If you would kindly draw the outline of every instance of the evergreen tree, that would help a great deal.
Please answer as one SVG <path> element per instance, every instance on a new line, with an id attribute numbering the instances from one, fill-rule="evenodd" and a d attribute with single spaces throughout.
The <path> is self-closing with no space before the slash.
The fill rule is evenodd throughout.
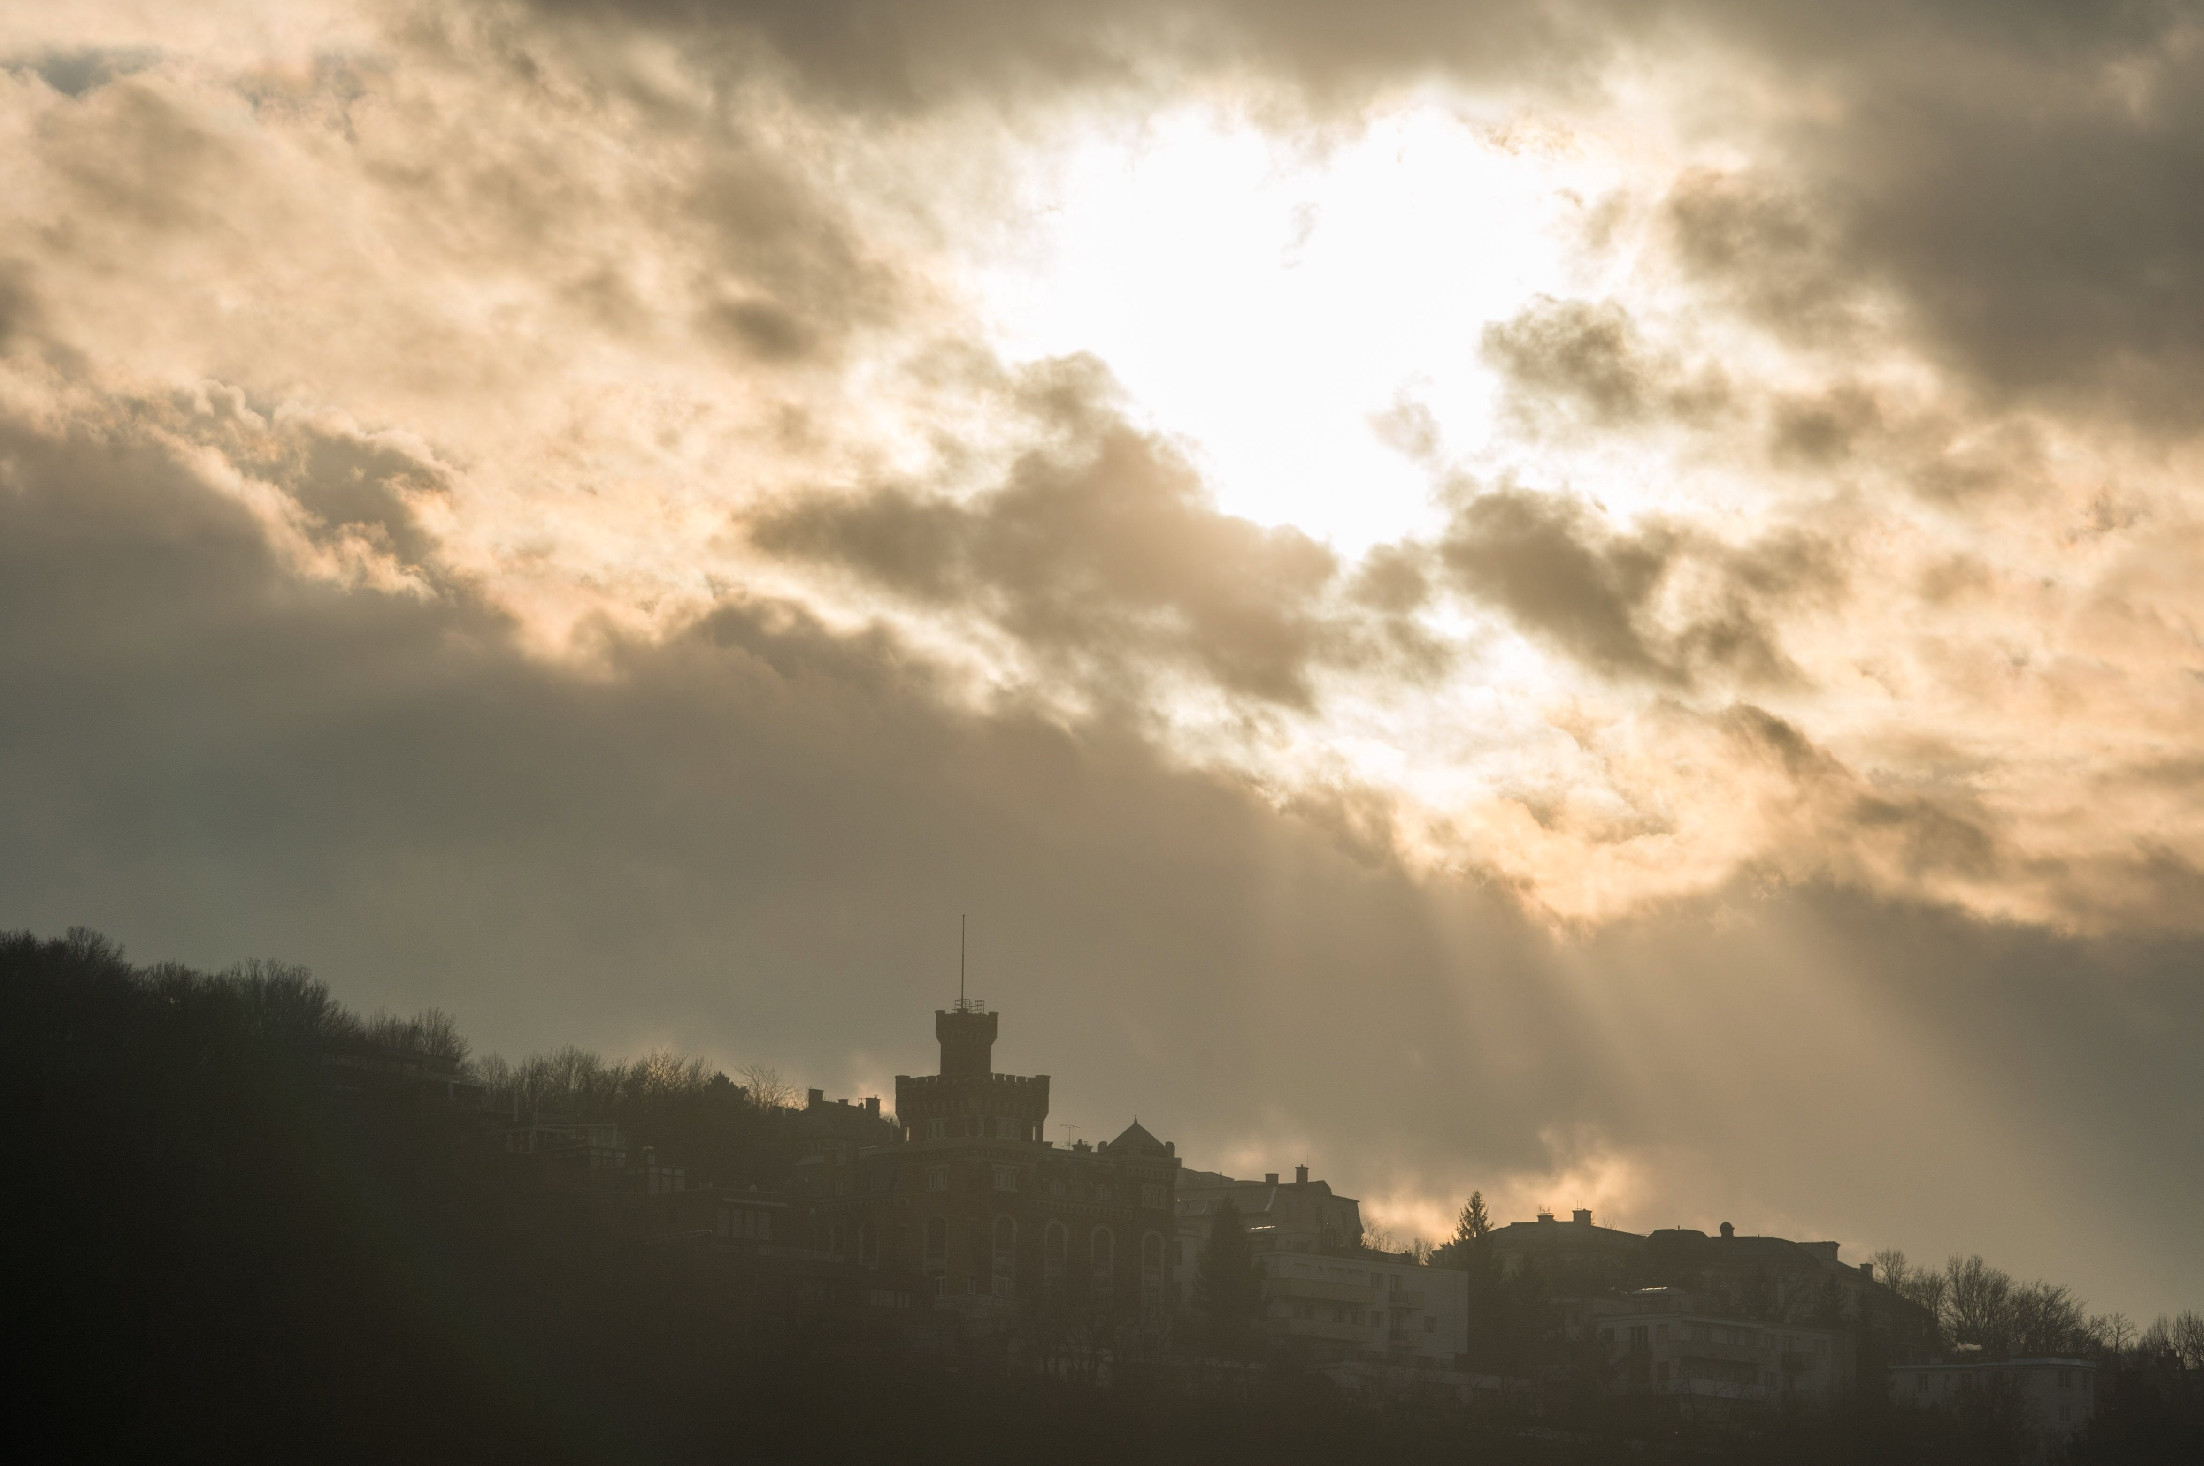
<path id="1" fill-rule="evenodd" d="M 1476 1243 L 1491 1232 L 1491 1223 L 1480 1191 L 1474 1191 L 1460 1213 L 1454 1240 L 1465 1243 Z"/>
<path id="2" fill-rule="evenodd" d="M 1430 1265 L 1460 1269 L 1469 1269 L 1475 1247 L 1492 1229 L 1490 1218 L 1480 1191 L 1474 1191 L 1459 1214 L 1456 1230 L 1450 1239 L 1433 1250 L 1429 1259 Z"/>
<path id="3" fill-rule="evenodd" d="M 1196 1305 L 1204 1320 L 1210 1346 L 1220 1352 L 1236 1352 L 1246 1345 L 1262 1306 L 1261 1285 L 1240 1213 L 1230 1198 L 1224 1199 L 1213 1216 L 1208 1242 L 1196 1278 Z"/>

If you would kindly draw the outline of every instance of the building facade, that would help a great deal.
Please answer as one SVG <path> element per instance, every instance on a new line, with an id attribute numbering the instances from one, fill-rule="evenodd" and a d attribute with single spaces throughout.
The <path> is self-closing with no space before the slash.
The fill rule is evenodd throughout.
<path id="1" fill-rule="evenodd" d="M 1253 1259 L 1262 1282 L 1264 1328 L 1272 1337 L 1298 1340 L 1320 1357 L 1364 1356 L 1437 1369 L 1454 1369 L 1468 1348 L 1468 1276 L 1461 1271 L 1419 1265 L 1412 1255 L 1377 1252 L 1258 1250 Z"/>
<path id="2" fill-rule="evenodd" d="M 1220 1207 L 1228 1200 L 1238 1212 L 1252 1249 L 1282 1249 L 1307 1253 L 1332 1253 L 1358 1246 L 1363 1232 L 1357 1199 L 1336 1195 L 1325 1181 L 1310 1179 L 1306 1165 L 1297 1167 L 1293 1183 L 1281 1183 L 1278 1173 L 1268 1173 L 1261 1181 L 1241 1180 L 1219 1173 L 1187 1171 L 1180 1175 L 1176 1196 L 1175 1236 L 1171 1261 L 1171 1289 L 1174 1306 L 1190 1308 L 1213 1222 Z"/>
<path id="3" fill-rule="evenodd" d="M 1616 1299 L 1593 1300 L 1589 1308 L 1590 1325 L 1612 1369 L 1611 1383 L 1623 1392 L 1668 1395 L 1691 1401 L 1774 1404 L 1782 1402 L 1827 1403 L 1850 1391 L 1857 1377 L 1853 1333 L 1840 1328 L 1768 1323 L 1730 1313 L 1716 1300 L 1665 1287 L 1636 1290 Z"/>
<path id="4" fill-rule="evenodd" d="M 1008 1313 L 1043 1304 L 1103 1317 L 1162 1326 L 1168 1319 L 1170 1246 L 1178 1162 L 1173 1144 L 1159 1141 L 1136 1122 L 1107 1144 L 1058 1147 L 1046 1137 L 1050 1076 L 1000 1074 L 991 1068 L 1000 1015 L 962 999 L 953 1010 L 935 1012 L 940 1073 L 896 1078 L 896 1129 L 892 1143 L 862 1150 L 846 1187 L 818 1202 L 827 1248 L 865 1268 L 913 1274 L 941 1305 L 977 1313 Z"/>
<path id="5" fill-rule="evenodd" d="M 2039 1453 L 2085 1433 L 2095 1411 L 2097 1366 L 2091 1361 L 2070 1356 L 1894 1365 L 1887 1370 L 1887 1387 L 1893 1405 L 1960 1412 L 1997 1396 L 2018 1413 L 2022 1425 Z"/>

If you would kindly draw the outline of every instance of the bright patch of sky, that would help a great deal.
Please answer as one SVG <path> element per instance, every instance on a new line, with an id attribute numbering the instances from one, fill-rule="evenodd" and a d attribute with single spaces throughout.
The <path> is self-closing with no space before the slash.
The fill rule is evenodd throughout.
<path id="1" fill-rule="evenodd" d="M 1357 133 L 1318 151 L 1209 108 L 1184 108 L 1133 131 L 1091 134 L 1046 157 L 1025 176 L 1018 226 L 974 274 L 982 309 L 1001 352 L 1017 360 L 1088 351 L 1109 365 L 1152 427 L 1180 438 L 1224 510 L 1270 524 L 1293 524 L 1346 552 L 1438 526 L 1429 472 L 1379 429 L 1376 420 L 1410 402 L 1427 409 L 1448 457 L 1472 453 L 1490 436 L 1499 383 L 1479 354 L 1486 325 L 1514 316 L 1537 296 L 1581 293 L 1585 212 L 1617 179 L 1619 159 L 1597 156 L 1569 135 L 1494 128 L 1426 98 L 1377 117 Z"/>

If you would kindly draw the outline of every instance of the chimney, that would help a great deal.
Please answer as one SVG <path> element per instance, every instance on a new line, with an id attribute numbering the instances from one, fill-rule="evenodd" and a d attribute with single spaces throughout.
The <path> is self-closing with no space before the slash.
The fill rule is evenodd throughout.
<path id="1" fill-rule="evenodd" d="M 1296 1166 L 1296 1185 L 1306 1185 L 1309 1177 L 1307 1164 Z"/>
<path id="2" fill-rule="evenodd" d="M 1537 1223 L 1550 1224 L 1554 1222 L 1554 1214 L 1548 1209 L 1540 1208 L 1536 1214 Z"/>
<path id="3" fill-rule="evenodd" d="M 807 1092 L 807 1108 L 817 1108 L 823 1106 L 825 1099 L 823 1090 L 818 1088 L 809 1088 Z"/>
<path id="4" fill-rule="evenodd" d="M 1572 1220 L 1575 1224 L 1587 1227 L 1591 1226 L 1592 1220 L 1592 1213 L 1589 1209 L 1577 1208 L 1572 1211 Z"/>
<path id="5" fill-rule="evenodd" d="M 1860 1270 L 1863 1280 L 1871 1282 L 1874 1280 L 1874 1265 L 1870 1263 L 1861 1263 Z"/>
<path id="6" fill-rule="evenodd" d="M 1733 1225 L 1726 1221 L 1720 1224 L 1720 1233 L 1721 1237 L 1726 1239 L 1733 1238 L 1735 1234 Z"/>
<path id="7" fill-rule="evenodd" d="M 1277 1186 L 1279 1179 L 1279 1173 L 1266 1173 L 1265 1178 L 1266 1185 Z"/>
<path id="8" fill-rule="evenodd" d="M 877 1095 L 864 1099 L 864 1109 L 868 1117 L 875 1119 L 879 1118 L 880 1112 L 880 1099 Z"/>

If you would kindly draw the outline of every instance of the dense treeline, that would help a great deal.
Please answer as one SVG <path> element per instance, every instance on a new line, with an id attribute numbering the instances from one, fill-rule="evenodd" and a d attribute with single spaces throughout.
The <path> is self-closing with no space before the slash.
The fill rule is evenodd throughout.
<path id="1" fill-rule="evenodd" d="M 213 976 L 170 965 L 138 969 L 95 934 L 0 936 L 0 1038 L 14 1100 L 7 1132 L 15 1189 L 6 1317 L 17 1339 L 20 1425 L 69 1442 L 73 1454 L 195 1459 L 650 1461 L 841 1459 L 1081 1461 L 1594 1461 L 1632 1452 L 1693 1460 L 1823 1462 L 2001 1460 L 1996 1433 L 1887 1411 L 1868 1396 L 1833 1419 L 1774 1418 L 1752 1436 L 1703 1433 L 1623 1404 L 1588 1402 L 1579 1417 L 1524 1421 L 1358 1408 L 1281 1358 L 1255 1364 L 1245 1399 L 1198 1399 L 1131 1375 L 1107 1392 L 1006 1372 L 999 1356 L 962 1346 L 922 1357 L 891 1336 L 794 1328 L 731 1303 L 691 1250 L 643 1245 L 586 1189 L 484 1143 L 482 1116 L 338 1088 L 324 1056 L 363 1045 L 464 1059 L 465 1043 L 446 1019 L 360 1020 L 299 969 L 256 964 Z M 668 1055 L 617 1066 L 572 1053 L 476 1070 L 501 1101 L 606 1115 L 732 1179 L 769 1163 L 771 1076 L 740 1085 Z M 2174 1355 L 2166 1378 L 2123 1378 L 2101 1460 L 2146 1460 L 2198 1438 L 2192 1372 Z"/>

